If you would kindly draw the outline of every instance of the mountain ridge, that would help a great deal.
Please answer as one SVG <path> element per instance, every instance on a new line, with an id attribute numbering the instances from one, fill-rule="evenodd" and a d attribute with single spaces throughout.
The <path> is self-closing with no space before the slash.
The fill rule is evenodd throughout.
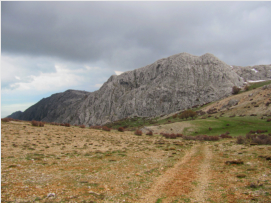
<path id="1" fill-rule="evenodd" d="M 190 108 L 195 105 L 199 105 L 220 99 L 230 95 L 233 86 L 243 86 L 245 81 L 250 78 L 242 78 L 240 75 L 247 77 L 252 74 L 243 74 L 244 70 L 236 66 L 230 66 L 213 55 L 209 53 L 200 56 L 196 56 L 186 53 L 180 53 L 169 57 L 160 59 L 153 63 L 143 67 L 117 75 L 113 75 L 103 84 L 99 90 L 93 92 L 89 92 L 76 90 L 68 90 L 62 93 L 57 93 L 47 98 L 43 99 L 22 113 L 16 113 L 16 116 L 10 115 L 9 117 L 16 117 L 22 120 L 40 120 L 48 122 L 65 122 L 73 124 L 100 125 L 127 117 L 137 116 L 148 117 L 171 113 L 180 110 Z M 271 67 L 267 65 L 263 74 L 264 75 L 257 78 L 271 78 Z M 260 69 L 258 73 L 263 72 Z"/>

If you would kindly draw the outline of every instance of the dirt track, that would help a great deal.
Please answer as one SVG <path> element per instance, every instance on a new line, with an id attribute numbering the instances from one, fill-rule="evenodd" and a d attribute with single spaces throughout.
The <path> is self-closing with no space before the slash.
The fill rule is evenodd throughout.
<path id="1" fill-rule="evenodd" d="M 208 195 L 205 191 L 208 186 L 210 161 L 213 153 L 209 150 L 209 146 L 197 145 L 190 150 L 185 154 L 181 161 L 177 163 L 174 167 L 168 170 L 165 174 L 160 177 L 154 182 L 152 187 L 141 200 L 140 202 L 155 202 L 160 199 L 164 202 L 173 202 L 175 197 L 184 197 L 188 196 L 195 202 L 203 202 L 207 199 Z"/>

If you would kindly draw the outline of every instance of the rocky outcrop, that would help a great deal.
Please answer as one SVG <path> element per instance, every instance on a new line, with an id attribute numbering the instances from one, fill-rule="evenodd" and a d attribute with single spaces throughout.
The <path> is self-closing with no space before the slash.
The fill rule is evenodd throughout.
<path id="1" fill-rule="evenodd" d="M 67 122 L 73 124 L 98 125 L 128 117 L 138 116 L 143 117 L 148 117 L 157 116 L 174 112 L 221 99 L 230 95 L 232 91 L 232 86 L 242 86 L 245 82 L 236 72 L 232 71 L 232 67 L 221 61 L 211 54 L 205 54 L 201 56 L 195 56 L 185 53 L 181 53 L 159 60 L 154 63 L 135 70 L 126 72 L 118 76 L 114 75 L 108 79 L 99 90 L 91 93 L 81 91 L 69 90 L 63 93 L 58 93 L 42 100 L 25 111 L 19 119 L 26 120 L 40 120 L 50 122 Z"/>
<path id="2" fill-rule="evenodd" d="M 271 65 L 258 65 L 254 66 L 250 66 L 244 67 L 236 66 L 232 66 L 234 71 L 241 77 L 246 81 L 252 81 L 267 80 L 271 80 Z"/>

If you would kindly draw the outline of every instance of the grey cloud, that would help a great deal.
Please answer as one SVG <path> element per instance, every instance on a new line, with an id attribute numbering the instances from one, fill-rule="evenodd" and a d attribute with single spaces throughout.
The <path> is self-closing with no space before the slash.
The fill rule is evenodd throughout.
<path id="1" fill-rule="evenodd" d="M 245 65 L 255 64 L 263 58 L 270 57 L 271 50 L 270 43 L 271 30 L 270 26 L 271 22 L 270 12 L 262 18 L 257 18 L 257 11 L 271 10 L 270 2 L 2 2 L 2 53 L 14 53 L 24 55 L 54 57 L 80 63 L 95 63 L 102 60 L 113 69 L 118 69 L 123 71 L 138 68 L 151 63 L 160 58 L 183 52 L 199 55 L 209 52 L 222 57 L 224 61 L 230 64 Z"/>

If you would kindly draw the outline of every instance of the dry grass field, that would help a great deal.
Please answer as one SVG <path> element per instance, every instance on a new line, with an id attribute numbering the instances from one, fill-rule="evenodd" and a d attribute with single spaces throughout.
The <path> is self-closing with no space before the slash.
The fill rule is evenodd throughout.
<path id="1" fill-rule="evenodd" d="M 271 145 L 237 145 L 235 138 L 222 140 L 213 142 L 191 141 L 180 138 L 174 139 L 166 139 L 159 135 L 147 136 L 148 135 L 137 136 L 131 131 L 120 132 L 112 130 L 110 132 L 86 128 L 58 126 L 47 124 L 43 127 L 32 127 L 29 122 L 12 122 L 2 122 L 1 129 L 1 202 L 144 202 L 148 203 L 171 202 L 271 202 L 271 163 L 268 159 L 271 155 Z M 233 160 L 241 160 L 234 164 Z"/>

